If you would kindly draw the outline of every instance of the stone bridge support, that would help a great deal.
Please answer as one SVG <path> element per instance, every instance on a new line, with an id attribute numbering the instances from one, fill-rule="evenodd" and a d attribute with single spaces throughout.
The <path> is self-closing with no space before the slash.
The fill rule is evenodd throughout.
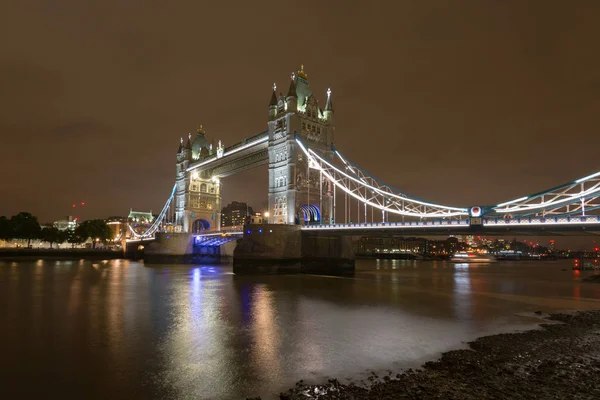
<path id="1" fill-rule="evenodd" d="M 350 237 L 338 235 L 322 235 L 303 232 L 299 225 L 270 224 L 245 225 L 243 238 L 239 242 L 234 252 L 233 269 L 235 274 L 271 274 L 304 273 L 335 275 L 346 275 L 354 273 L 354 256 Z"/>

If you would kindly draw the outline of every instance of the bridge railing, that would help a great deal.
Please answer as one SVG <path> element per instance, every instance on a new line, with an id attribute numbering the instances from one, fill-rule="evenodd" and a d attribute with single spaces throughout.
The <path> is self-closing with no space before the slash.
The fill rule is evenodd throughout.
<path id="1" fill-rule="evenodd" d="M 427 228 L 446 227 L 450 228 L 457 227 L 466 227 L 470 226 L 469 219 L 463 220 L 443 220 L 423 221 L 401 222 L 379 222 L 369 223 L 347 224 L 331 224 L 309 225 L 302 226 L 302 230 L 331 230 L 354 229 L 394 229 Z"/>
<path id="2" fill-rule="evenodd" d="M 546 217 L 535 217 L 513 218 L 484 218 L 483 223 L 484 226 L 510 226 L 517 225 L 515 226 L 534 225 L 570 225 L 593 224 L 600 224 L 600 216 L 548 216 Z"/>
<path id="3" fill-rule="evenodd" d="M 224 153 L 230 152 L 249 143 L 251 143 L 257 140 L 261 139 L 266 136 L 268 136 L 268 131 L 266 131 L 244 139 L 243 140 L 224 149 Z"/>

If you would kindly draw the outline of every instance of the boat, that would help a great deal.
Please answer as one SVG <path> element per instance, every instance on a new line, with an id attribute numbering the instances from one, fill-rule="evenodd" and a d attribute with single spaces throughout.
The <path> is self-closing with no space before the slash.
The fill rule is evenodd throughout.
<path id="1" fill-rule="evenodd" d="M 600 264 L 598 259 L 590 260 L 585 260 L 575 259 L 573 263 L 573 267 L 572 268 L 573 270 L 584 271 L 599 271 L 600 269 Z"/>
<path id="2" fill-rule="evenodd" d="M 497 261 L 496 257 L 490 254 L 483 254 L 468 252 L 457 252 L 450 258 L 450 262 L 465 263 L 489 263 Z"/>

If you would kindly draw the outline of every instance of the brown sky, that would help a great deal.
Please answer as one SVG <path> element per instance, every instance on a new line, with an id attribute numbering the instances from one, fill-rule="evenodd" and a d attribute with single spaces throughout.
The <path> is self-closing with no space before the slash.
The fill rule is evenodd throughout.
<path id="1" fill-rule="evenodd" d="M 290 73 L 304 63 L 313 90 L 323 103 L 327 86 L 332 88 L 337 122 L 336 145 L 344 154 L 373 175 L 420 198 L 449 205 L 494 204 L 551 187 L 600 170 L 600 54 L 598 50 L 600 2 L 592 1 L 373 1 L 173 1 L 5 0 L 0 7 L 0 157 L 2 169 L 0 192 L 0 216 L 28 210 L 47 222 L 70 213 L 72 202 L 87 201 L 86 209 L 76 213 L 85 218 L 127 214 L 129 208 L 159 211 L 174 181 L 177 140 L 202 123 L 210 136 L 229 145 L 266 129 L 267 107 L 273 81 L 286 88 Z M 259 169 L 225 180 L 225 200 L 248 200 L 258 210 L 266 204 L 266 169 Z"/>

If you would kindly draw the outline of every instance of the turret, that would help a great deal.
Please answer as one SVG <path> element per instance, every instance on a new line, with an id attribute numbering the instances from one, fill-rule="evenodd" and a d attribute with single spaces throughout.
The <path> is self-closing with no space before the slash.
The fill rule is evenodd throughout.
<path id="1" fill-rule="evenodd" d="M 296 90 L 295 75 L 296 74 L 292 73 L 291 78 L 290 86 L 286 98 L 286 102 L 287 110 L 289 111 L 296 112 L 297 110 L 297 102 L 298 98 Z"/>
<path id="2" fill-rule="evenodd" d="M 277 115 L 277 108 L 278 110 L 277 103 L 278 103 L 277 98 L 276 89 L 276 85 L 274 82 L 273 86 L 273 90 L 271 98 L 269 105 L 269 119 L 274 119 Z"/>
<path id="3" fill-rule="evenodd" d="M 301 65 L 301 69 L 297 73 L 295 80 L 295 88 L 297 96 L 297 107 L 300 111 L 304 111 L 306 103 L 308 99 L 312 94 L 311 88 L 308 83 L 308 74 L 304 71 L 304 67 L 305 66 Z"/>
<path id="4" fill-rule="evenodd" d="M 208 140 L 206 138 L 206 133 L 201 124 L 196 132 L 196 136 L 191 146 L 192 154 L 192 158 L 195 160 L 201 159 L 200 158 L 208 153 L 203 152 L 204 147 L 208 152 L 209 148 Z"/>
<path id="5" fill-rule="evenodd" d="M 333 117 L 334 111 L 331 98 L 331 90 L 332 89 L 328 88 L 327 93 L 327 100 L 324 112 L 323 111 L 324 117 L 331 125 L 333 122 Z"/>
<path id="6" fill-rule="evenodd" d="M 183 144 L 183 138 L 180 138 L 180 142 L 177 154 L 177 161 L 179 162 L 186 161 L 190 161 L 191 159 L 191 147 L 187 147 L 190 146 L 190 141 L 188 137 L 188 141 L 186 145 Z"/>

